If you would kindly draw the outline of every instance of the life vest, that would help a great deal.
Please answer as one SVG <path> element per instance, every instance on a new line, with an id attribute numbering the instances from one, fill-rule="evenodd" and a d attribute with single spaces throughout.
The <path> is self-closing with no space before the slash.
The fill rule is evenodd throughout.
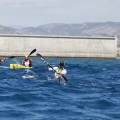
<path id="1" fill-rule="evenodd" d="M 25 61 L 24 65 L 27 66 L 29 66 L 30 63 L 29 60 L 27 61 Z"/>
<path id="2" fill-rule="evenodd" d="M 58 68 L 57 67 L 56 72 L 62 72 L 62 69 Z"/>
<path id="3" fill-rule="evenodd" d="M 55 78 L 59 78 L 60 77 L 58 73 L 57 75 L 57 72 L 61 73 L 62 71 L 62 69 L 58 68 L 54 71 L 56 71 L 55 74 Z"/>

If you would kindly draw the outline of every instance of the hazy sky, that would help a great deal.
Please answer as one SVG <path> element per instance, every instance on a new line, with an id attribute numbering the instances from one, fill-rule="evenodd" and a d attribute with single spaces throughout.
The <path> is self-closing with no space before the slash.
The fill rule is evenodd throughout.
<path id="1" fill-rule="evenodd" d="M 54 23 L 75 23 L 94 22 L 108 22 L 106 21 L 120 22 L 120 13 L 119 15 L 120 9 L 120 0 L 0 0 L 0 25 L 4 25 L 8 26 L 12 25 L 25 26 L 35 26 L 43 24 Z"/>

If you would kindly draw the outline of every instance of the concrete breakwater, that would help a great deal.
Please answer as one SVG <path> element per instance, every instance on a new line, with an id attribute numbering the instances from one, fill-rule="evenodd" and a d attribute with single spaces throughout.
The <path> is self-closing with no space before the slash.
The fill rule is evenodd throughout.
<path id="1" fill-rule="evenodd" d="M 73 36 L 52 36 L 34 35 L 5 35 L 1 34 L 0 37 L 0 56 L 10 56 L 12 55 L 17 56 L 21 56 L 28 55 L 35 47 L 37 50 L 38 51 L 31 56 L 36 56 L 36 53 L 39 53 L 47 57 L 74 57 L 93 58 L 117 58 L 117 37 L 91 37 Z"/>

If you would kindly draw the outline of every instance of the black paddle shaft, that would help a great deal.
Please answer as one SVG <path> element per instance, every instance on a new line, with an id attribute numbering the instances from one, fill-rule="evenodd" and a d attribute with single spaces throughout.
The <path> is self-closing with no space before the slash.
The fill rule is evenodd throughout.
<path id="1" fill-rule="evenodd" d="M 6 58 L 4 58 L 3 57 L 4 61 L 10 58 L 15 58 L 15 56 L 10 56 Z"/>
<path id="2" fill-rule="evenodd" d="M 43 56 L 38 53 L 36 55 L 41 58 L 41 59 L 44 63 L 48 64 L 49 67 L 52 68 L 55 73 L 56 71 L 49 63 L 44 60 Z M 62 75 L 63 79 L 64 77 L 65 82 L 68 82 L 68 79 L 66 77 Z"/>

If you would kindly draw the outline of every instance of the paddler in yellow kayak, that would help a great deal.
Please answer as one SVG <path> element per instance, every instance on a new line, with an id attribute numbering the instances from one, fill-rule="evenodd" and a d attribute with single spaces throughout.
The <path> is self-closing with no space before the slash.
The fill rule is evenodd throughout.
<path id="1" fill-rule="evenodd" d="M 26 54 L 24 61 L 23 59 L 22 64 L 23 65 L 27 67 L 32 67 L 32 62 L 28 57 Z"/>
<path id="2" fill-rule="evenodd" d="M 53 69 L 56 71 L 55 74 L 55 78 L 59 80 L 58 81 L 60 84 L 60 79 L 62 79 L 62 75 L 65 76 L 67 72 L 68 71 L 64 68 L 64 64 L 65 65 L 63 61 L 59 63 L 59 67 L 54 67 L 52 68 L 54 69 L 50 68 L 48 63 L 46 63 L 46 64 L 48 71 L 53 71 Z"/>

